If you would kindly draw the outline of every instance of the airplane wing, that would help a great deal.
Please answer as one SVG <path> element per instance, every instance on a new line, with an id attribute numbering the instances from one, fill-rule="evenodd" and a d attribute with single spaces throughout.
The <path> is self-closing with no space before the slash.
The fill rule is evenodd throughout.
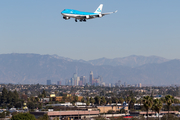
<path id="1" fill-rule="evenodd" d="M 102 13 L 102 16 L 108 15 L 114 13 L 118 12 L 117 11 L 117 10 L 114 12 Z"/>
<path id="2" fill-rule="evenodd" d="M 117 9 L 115 12 L 111 12 L 99 14 L 95 15 L 84 15 L 76 16 L 77 19 L 92 19 L 95 18 L 100 17 L 114 13 L 118 12 L 117 11 Z M 88 16 L 88 18 L 86 17 Z M 100 15 L 101 15 L 102 16 L 100 16 Z"/>

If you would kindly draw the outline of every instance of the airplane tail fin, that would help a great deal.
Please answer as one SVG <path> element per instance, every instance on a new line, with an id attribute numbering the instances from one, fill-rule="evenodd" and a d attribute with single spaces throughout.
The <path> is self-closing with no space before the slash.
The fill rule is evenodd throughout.
<path id="1" fill-rule="evenodd" d="M 98 14 L 102 12 L 103 4 L 100 4 L 100 5 L 96 10 L 94 13 L 98 13 Z"/>

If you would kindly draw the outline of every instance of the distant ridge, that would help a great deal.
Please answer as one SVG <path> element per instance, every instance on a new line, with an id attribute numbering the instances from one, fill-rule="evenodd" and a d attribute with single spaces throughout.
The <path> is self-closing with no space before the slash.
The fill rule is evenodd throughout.
<path id="1" fill-rule="evenodd" d="M 32 84 L 36 83 L 45 84 L 47 79 L 51 79 L 53 83 L 55 83 L 60 80 L 64 83 L 65 79 L 70 79 L 77 70 L 79 76 L 85 76 L 89 82 L 89 74 L 92 70 L 96 78 L 98 75 L 102 76 L 105 83 L 115 83 L 120 79 L 122 83 L 126 82 L 128 84 L 135 84 L 140 83 L 148 85 L 163 85 L 180 84 L 180 73 L 179 75 L 180 67 L 180 60 L 177 59 L 171 60 L 156 56 L 144 57 L 146 56 L 135 56 L 135 55 L 127 57 L 121 58 L 109 59 L 103 58 L 95 60 L 86 61 L 82 60 L 75 60 L 68 58 L 61 57 L 56 55 L 51 55 L 29 54 L 22 54 L 15 53 L 11 54 L 0 54 L 0 83 L 12 83 L 19 84 L 17 83 L 26 84 Z"/>
<path id="2" fill-rule="evenodd" d="M 148 56 L 150 57 L 141 56 L 131 55 L 131 56 L 120 58 L 116 58 L 112 59 L 102 58 L 94 60 L 87 61 L 94 65 L 106 65 L 117 66 L 119 65 L 131 67 L 133 68 L 134 67 L 140 66 L 145 64 L 154 63 L 161 63 L 169 61 L 170 60 L 161 57 L 155 56 Z"/>

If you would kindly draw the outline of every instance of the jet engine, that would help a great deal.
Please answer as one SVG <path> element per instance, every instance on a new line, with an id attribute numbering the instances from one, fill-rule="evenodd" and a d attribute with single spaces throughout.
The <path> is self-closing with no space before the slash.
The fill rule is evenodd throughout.
<path id="1" fill-rule="evenodd" d="M 69 17 L 63 17 L 63 19 L 67 20 L 71 18 Z"/>
<path id="2" fill-rule="evenodd" d="M 102 16 L 102 14 L 100 14 L 97 16 L 101 18 Z"/>
<path id="3" fill-rule="evenodd" d="M 87 14 L 86 19 L 89 19 L 91 17 L 88 15 Z"/>

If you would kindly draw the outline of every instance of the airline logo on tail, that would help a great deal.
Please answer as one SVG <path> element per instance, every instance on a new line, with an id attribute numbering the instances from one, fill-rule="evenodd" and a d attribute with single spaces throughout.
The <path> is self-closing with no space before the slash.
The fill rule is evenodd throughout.
<path id="1" fill-rule="evenodd" d="M 100 5 L 94 13 L 101 13 L 102 12 L 103 4 L 100 4 Z"/>
<path id="2" fill-rule="evenodd" d="M 97 11 L 97 12 L 101 12 L 100 7 Z"/>

